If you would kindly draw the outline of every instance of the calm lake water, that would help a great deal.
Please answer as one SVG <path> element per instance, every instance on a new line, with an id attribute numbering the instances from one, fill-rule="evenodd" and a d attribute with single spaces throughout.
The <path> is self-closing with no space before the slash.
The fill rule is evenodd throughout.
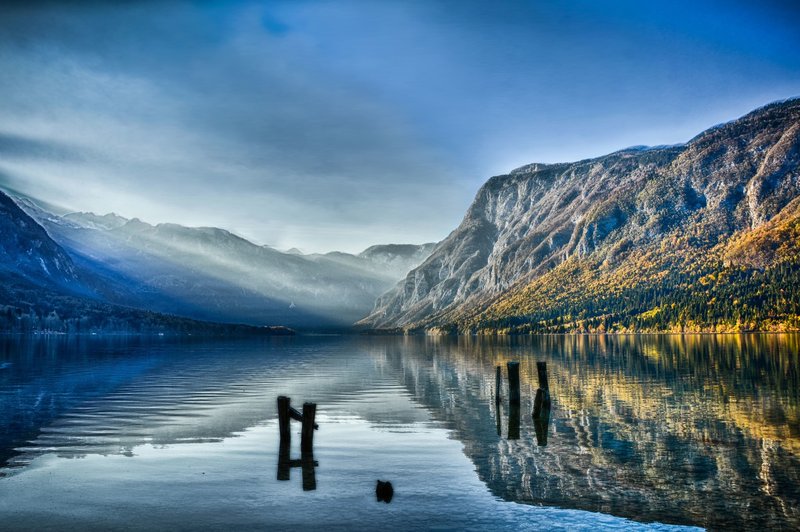
<path id="1" fill-rule="evenodd" d="M 209 342 L 118 338 L 0 338 L 0 528 L 12 530 L 142 530 L 361 528 L 411 529 L 662 529 L 669 524 L 724 529 L 800 529 L 800 335 L 550 337 L 500 339 L 399 337 L 304 337 Z M 287 394 L 298 409 L 305 400 L 318 403 L 314 456 L 317 466 L 291 468 L 289 480 L 278 480 L 279 452 L 276 396 Z M 507 390 L 499 407 L 494 402 L 495 367 L 513 359 L 521 362 L 521 409 L 509 409 Z M 548 426 L 536 425 L 531 417 L 536 389 L 536 360 L 548 362 L 552 409 Z M 390 504 L 375 501 L 376 479 L 392 481 L 395 493 Z M 299 460 L 299 423 L 293 422 L 292 458 Z"/>

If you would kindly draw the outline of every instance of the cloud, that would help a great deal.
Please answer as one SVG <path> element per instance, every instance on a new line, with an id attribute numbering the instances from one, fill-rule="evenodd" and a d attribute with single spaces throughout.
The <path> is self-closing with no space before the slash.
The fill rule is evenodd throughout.
<path id="1" fill-rule="evenodd" d="M 47 160 L 70 161 L 81 161 L 85 160 L 82 150 L 66 143 L 33 138 L 12 134 L 0 132 L 0 158 L 6 159 Z"/>
<path id="2" fill-rule="evenodd" d="M 313 250 L 332 244 L 354 251 L 385 238 L 440 239 L 457 220 L 472 191 L 442 197 L 436 213 L 422 199 L 431 192 L 441 193 L 456 180 L 435 148 L 423 144 L 401 114 L 386 106 L 356 82 L 342 77 L 319 61 L 312 46 L 291 34 L 278 18 L 269 19 L 262 8 L 246 5 L 230 10 L 202 10 L 186 4 L 130 5 L 112 9 L 97 2 L 76 7 L 54 4 L 50 11 L 20 10 L 11 17 L 15 29 L 1 37 L 0 68 L 14 74 L 0 81 L 0 121 L 17 125 L 8 138 L 51 138 L 50 147 L 27 145 L 28 155 L 42 155 L 39 165 L 0 161 L 9 174 L 18 176 L 15 185 L 54 195 L 78 209 L 102 210 L 103 204 L 125 214 L 161 221 L 243 227 L 248 236 L 260 241 L 284 241 L 281 233 L 299 235 L 304 241 L 293 243 Z M 51 165 L 56 146 L 64 146 L 71 141 L 91 149 L 92 157 Z M 427 217 L 436 228 L 416 235 L 395 230 L 407 215 Z M 336 235 L 313 236 L 315 226 L 339 227 Z M 23 148 L 21 141 L 8 142 L 6 150 Z M 371 235 L 357 226 L 376 225 Z M 407 205 L 399 209 L 386 203 Z"/>
<path id="3" fill-rule="evenodd" d="M 52 2 L 4 2 L 0 12 L 0 167 L 17 188 L 78 210 L 115 211 L 150 221 L 223 226 L 263 243 L 321 251 L 337 248 L 354 252 L 376 243 L 439 240 L 455 227 L 484 178 L 533 161 L 567 160 L 602 154 L 631 144 L 683 142 L 708 125 L 733 118 L 760 104 L 800 92 L 797 38 L 783 4 L 760 9 L 734 3 L 723 9 L 713 2 L 645 6 L 624 2 L 612 10 L 588 3 L 535 3 L 327 2 Z"/>

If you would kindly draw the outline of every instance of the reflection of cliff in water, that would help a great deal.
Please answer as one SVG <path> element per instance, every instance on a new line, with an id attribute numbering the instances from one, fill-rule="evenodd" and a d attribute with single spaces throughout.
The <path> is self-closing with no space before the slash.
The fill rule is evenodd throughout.
<path id="1" fill-rule="evenodd" d="M 800 527 L 800 381 L 797 356 L 800 339 L 797 335 L 726 336 L 543 337 L 515 339 L 414 339 L 372 347 L 375 358 L 399 371 L 410 392 L 453 430 L 481 477 L 495 494 L 509 500 L 600 511 L 637 519 L 701 525 L 713 528 Z M 498 438 L 496 409 L 493 398 L 494 368 L 510 359 L 521 360 L 522 422 L 520 440 L 507 440 L 507 404 L 502 406 L 502 436 Z M 548 360 L 553 407 L 547 447 L 538 447 L 530 414 L 536 387 L 536 360 Z"/>

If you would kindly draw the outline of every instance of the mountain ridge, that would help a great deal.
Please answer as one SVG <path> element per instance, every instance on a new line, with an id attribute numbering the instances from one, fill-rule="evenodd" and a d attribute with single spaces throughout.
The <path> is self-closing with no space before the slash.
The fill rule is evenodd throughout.
<path id="1" fill-rule="evenodd" d="M 553 279 L 555 270 L 591 264 L 601 277 L 606 274 L 605 289 L 614 290 L 611 273 L 621 271 L 620 265 L 646 251 L 647 260 L 656 261 L 662 278 L 674 270 L 687 275 L 704 255 L 739 231 L 756 229 L 767 223 L 798 196 L 800 156 L 800 99 L 795 98 L 762 106 L 740 118 L 705 130 L 684 144 L 641 150 L 620 150 L 603 156 L 570 163 L 524 165 L 507 174 L 491 177 L 477 193 L 460 226 L 438 245 L 433 254 L 393 289 L 379 298 L 372 313 L 358 324 L 364 328 L 415 331 L 563 331 L 592 329 L 586 320 L 605 316 L 605 324 L 617 330 L 639 330 L 645 326 L 632 323 L 634 313 L 646 313 L 661 305 L 648 301 L 649 308 L 634 309 L 631 304 L 619 315 L 591 308 L 594 294 L 580 295 L 583 315 L 555 328 L 540 324 L 540 313 L 548 314 L 558 306 L 541 301 L 535 306 L 525 305 L 522 292 L 538 279 Z M 702 329 L 716 325 L 689 315 L 661 325 L 671 330 L 680 326 Z M 651 251 L 674 240 L 684 243 L 680 251 Z M 567 275 L 556 283 L 562 290 L 571 289 Z M 625 270 L 636 277 L 637 268 Z M 787 316 L 776 321 L 793 321 Z"/>
<path id="2" fill-rule="evenodd" d="M 410 269 L 426 257 L 432 245 L 374 248 L 372 252 L 361 256 L 341 253 L 321 255 L 307 255 L 281 252 L 268 246 L 259 246 L 228 230 L 214 227 L 187 227 L 172 223 L 150 224 L 139 219 L 75 212 L 59 215 L 40 208 L 34 198 L 19 198 L 19 202 L 71 256 L 84 269 L 103 279 L 103 295 L 108 301 L 206 321 L 247 323 L 253 325 L 280 324 L 298 328 L 326 330 L 346 328 L 369 311 L 378 295 L 390 287 Z"/>
<path id="3" fill-rule="evenodd" d="M 109 302 L 103 291 L 104 281 L 85 269 L 54 241 L 41 225 L 15 203 L 11 198 L 0 190 L 0 291 L 0 332 L 31 334 L 89 333 L 96 334 L 158 334 L 234 335 L 238 334 L 279 335 L 294 334 L 290 329 L 278 326 L 256 327 L 232 323 L 218 323 L 199 321 Z"/>

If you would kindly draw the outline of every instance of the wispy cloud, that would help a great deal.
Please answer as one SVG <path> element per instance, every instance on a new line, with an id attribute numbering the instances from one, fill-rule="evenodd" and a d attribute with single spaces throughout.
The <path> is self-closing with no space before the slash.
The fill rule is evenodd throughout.
<path id="1" fill-rule="evenodd" d="M 800 60 L 795 52 L 800 41 L 792 26 L 797 14 L 784 6 L 679 2 L 653 8 L 625 2 L 612 9 L 599 9 L 591 3 L 445 2 L 74 2 L 3 2 L 0 19 L 0 168 L 14 187 L 76 209 L 117 212 L 150 220 L 225 227 L 262 243 L 311 250 L 359 250 L 375 242 L 440 240 L 457 224 L 478 186 L 488 176 L 528 162 L 579 158 L 634 144 L 685 141 L 704 127 L 731 118 L 767 101 L 800 92 Z"/>
<path id="2" fill-rule="evenodd" d="M 62 142 L 27 137 L 0 131 L 0 158 L 7 159 L 40 160 L 77 161 L 85 161 L 85 156 L 81 149 Z"/>

